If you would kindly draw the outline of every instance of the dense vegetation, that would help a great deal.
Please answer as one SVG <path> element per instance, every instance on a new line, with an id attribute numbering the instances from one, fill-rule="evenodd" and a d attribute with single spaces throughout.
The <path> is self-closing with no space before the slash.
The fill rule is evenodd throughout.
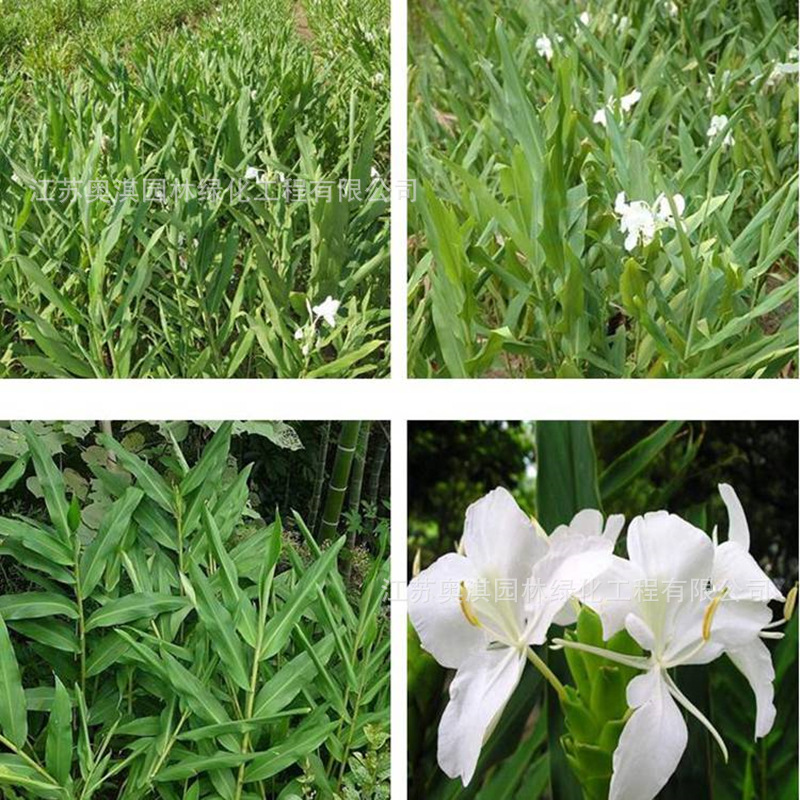
<path id="1" fill-rule="evenodd" d="M 93 424 L 67 423 L 0 424 L 0 791 L 4 798 L 105 799 L 251 798 L 304 797 L 383 799 L 388 796 L 389 642 L 385 589 L 388 572 L 388 526 L 386 522 L 383 427 L 375 423 L 326 424 L 242 423 Z M 274 503 L 273 484 L 280 475 L 286 500 Z M 340 445 L 355 433 L 357 447 L 344 458 Z M 375 484 L 375 507 L 363 503 Z M 296 454 L 300 470 L 284 470 Z"/>
<path id="2" fill-rule="evenodd" d="M 290 0 L 201 2 L 102 4 L 78 0 L 55 4 L 64 14 L 50 13 L 50 2 L 14 4 L 0 31 L 0 108 L 0 376 L 115 377 L 345 377 L 385 375 L 388 369 L 388 188 L 388 5 L 382 0 L 358 3 L 323 0 L 305 5 Z"/>
<path id="3" fill-rule="evenodd" d="M 797 70 L 797 4 L 742 0 L 720 3 L 680 0 L 516 4 L 505 0 L 449 2 L 415 4 L 410 77 L 409 176 L 418 180 L 418 200 L 410 209 L 409 285 L 409 372 L 417 377 L 773 377 L 795 373 L 797 346 Z"/>

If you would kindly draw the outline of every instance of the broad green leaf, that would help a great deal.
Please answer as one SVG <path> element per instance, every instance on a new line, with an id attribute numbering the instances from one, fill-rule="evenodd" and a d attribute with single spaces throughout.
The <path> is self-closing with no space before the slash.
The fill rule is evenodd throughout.
<path id="1" fill-rule="evenodd" d="M 47 726 L 46 757 L 45 764 L 50 775 L 59 783 L 64 785 L 69 778 L 71 769 L 73 740 L 72 735 L 72 705 L 67 691 L 57 676 L 55 682 L 55 693 L 54 700 Z"/>
<path id="2" fill-rule="evenodd" d="M 156 470 L 145 461 L 129 451 L 112 437 L 104 433 L 97 436 L 99 443 L 116 455 L 119 465 L 130 472 L 136 479 L 140 488 L 144 491 L 146 495 L 165 510 L 174 514 L 174 504 L 173 493 L 164 479 Z"/>
<path id="3" fill-rule="evenodd" d="M 228 675 L 241 689 L 250 690 L 250 681 L 242 645 L 236 634 L 234 623 L 230 614 L 214 595 L 206 578 L 196 565 L 190 564 L 189 569 L 193 587 L 196 593 L 196 606 L 199 616 L 210 636 L 212 644 L 218 652 Z"/>
<path id="4" fill-rule="evenodd" d="M 246 783 L 268 779 L 285 769 L 299 762 L 319 747 L 338 726 L 338 721 L 330 722 L 324 714 L 315 714 L 314 718 L 310 718 L 295 731 L 288 736 L 285 741 L 256 756 L 246 769 L 244 778 Z"/>
<path id="5" fill-rule="evenodd" d="M 316 666 L 308 653 L 303 652 L 286 663 L 269 680 L 265 682 L 256 697 L 254 705 L 254 717 L 267 717 L 285 708 L 304 689 L 312 684 L 317 671 Z M 332 653 L 334 644 L 333 635 L 329 634 L 313 646 L 315 652 L 321 664 L 326 664 Z"/>
<path id="6" fill-rule="evenodd" d="M 26 701 L 22 685 L 19 667 L 4 619 L 0 613 L 0 730 L 6 738 L 19 748 L 23 747 L 26 741 L 28 731 Z"/>
<path id="7" fill-rule="evenodd" d="M 131 487 L 106 511 L 96 536 L 85 550 L 80 563 L 80 577 L 81 591 L 84 598 L 90 597 L 101 578 L 113 551 L 118 547 L 129 527 L 133 514 L 144 494 L 138 489 Z"/>
<path id="8" fill-rule="evenodd" d="M 219 752 L 210 756 L 189 756 L 166 768 L 159 771 L 155 776 L 155 780 L 160 782 L 171 781 L 182 781 L 209 771 L 230 767 L 235 767 L 254 759 L 257 754 L 227 753 Z"/>
<path id="9" fill-rule="evenodd" d="M 175 611 L 187 606 L 186 598 L 156 593 L 134 593 L 114 600 L 110 600 L 101 608 L 90 616 L 86 624 L 86 632 L 90 631 L 100 627 L 108 627 L 120 625 L 141 619 L 149 619 L 165 612 Z"/>
<path id="10" fill-rule="evenodd" d="M 540 523 L 549 535 L 560 524 L 567 524 L 578 511 L 587 508 L 602 510 L 598 487 L 595 455 L 590 422 L 567 422 L 541 421 L 536 423 L 537 485 L 537 515 Z"/>
<path id="11" fill-rule="evenodd" d="M 32 458 L 35 470 L 41 486 L 50 518 L 57 532 L 65 542 L 70 542 L 72 538 L 72 532 L 69 523 L 69 504 L 66 498 L 64 481 L 62 475 L 40 437 L 33 430 L 30 426 L 26 425 L 23 430 Z"/>
<path id="12" fill-rule="evenodd" d="M 19 543 L 32 552 L 57 564 L 64 566 L 73 566 L 74 554 L 65 543 L 52 533 L 21 520 L 5 518 L 0 518 L 0 537 L 8 537 Z"/>
<path id="13" fill-rule="evenodd" d="M 73 601 L 62 595 L 46 592 L 24 592 L 17 594 L 0 596 L 0 613 L 6 620 L 33 619 L 58 615 L 62 615 L 72 619 L 78 619 L 78 610 L 76 605 Z"/>
<path id="14" fill-rule="evenodd" d="M 347 537 L 341 537 L 310 567 L 294 588 L 289 600 L 269 621 L 266 626 L 261 656 L 262 659 L 271 658 L 283 649 L 291 634 L 291 630 L 300 618 L 305 609 L 314 598 L 318 586 L 321 586 L 327 573 L 336 563 L 337 556 Z"/>

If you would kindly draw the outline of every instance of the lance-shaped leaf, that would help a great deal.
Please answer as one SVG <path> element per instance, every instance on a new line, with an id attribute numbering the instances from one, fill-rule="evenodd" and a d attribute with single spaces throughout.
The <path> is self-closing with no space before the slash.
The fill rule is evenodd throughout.
<path id="1" fill-rule="evenodd" d="M 249 690 L 250 683 L 241 641 L 237 637 L 233 620 L 229 612 L 215 597 L 204 574 L 195 564 L 190 564 L 190 573 L 192 584 L 196 594 L 196 607 L 200 618 L 209 633 L 212 644 L 219 654 L 229 676 L 241 689 Z"/>
<path id="2" fill-rule="evenodd" d="M 283 741 L 274 747 L 258 755 L 246 769 L 244 779 L 246 783 L 267 779 L 300 761 L 318 748 L 338 726 L 338 721 L 330 722 L 325 714 L 320 712 L 314 714 Z"/>
<path id="3" fill-rule="evenodd" d="M 305 688 L 311 684 L 317 673 L 317 667 L 309 654 L 305 651 L 282 666 L 273 677 L 264 684 L 256 697 L 254 705 L 254 717 L 269 716 L 283 709 Z M 314 651 L 321 664 L 326 664 L 333 652 L 334 638 L 329 634 L 314 646 Z"/>
<path id="4" fill-rule="evenodd" d="M 49 618 L 45 620 L 21 620 L 9 621 L 9 626 L 18 633 L 28 638 L 57 650 L 72 653 L 80 653 L 80 646 L 75 633 L 74 626 L 53 618 Z"/>
<path id="5" fill-rule="evenodd" d="M 229 753 L 219 752 L 209 756 L 203 755 L 186 757 L 156 774 L 155 780 L 160 782 L 167 781 L 181 781 L 208 771 L 238 766 L 254 759 L 256 754 Z"/>
<path id="6" fill-rule="evenodd" d="M 115 626 L 141 619 L 148 619 L 163 613 L 177 610 L 186 606 L 188 602 L 185 598 L 156 593 L 134 593 L 108 602 L 104 606 L 89 617 L 86 626 L 87 632 L 96 628 Z"/>
<path id="7" fill-rule="evenodd" d="M 59 784 L 65 784 L 69 778 L 71 769 L 73 740 L 72 735 L 72 707 L 68 692 L 56 676 L 55 681 L 55 694 L 48 724 L 45 754 L 47 770 Z"/>
<path id="8" fill-rule="evenodd" d="M 15 653 L 2 615 L 0 615 L 0 731 L 15 745 L 21 748 L 25 743 L 27 736 L 27 712 L 25 695 L 22 686 L 19 668 Z"/>
<path id="9" fill-rule="evenodd" d="M 63 800 L 64 794 L 62 789 L 46 779 L 44 775 L 35 769 L 18 755 L 5 753 L 0 755 L 0 787 L 7 786 L 20 788 L 28 791 L 32 796 L 49 800 Z M 9 795 L 17 798 L 20 795 Z"/>
<path id="10" fill-rule="evenodd" d="M 216 482 L 224 467 L 230 447 L 230 442 L 232 427 L 232 422 L 225 422 L 216 432 L 204 450 L 200 460 L 186 475 L 181 482 L 180 488 L 181 494 L 185 497 L 207 481 Z"/>
<path id="11" fill-rule="evenodd" d="M 310 567 L 292 590 L 290 597 L 281 609 L 266 625 L 261 658 L 271 658 L 282 650 L 288 640 L 293 628 L 310 602 L 315 598 L 317 587 L 322 585 L 327 573 L 336 562 L 336 558 L 346 538 L 343 536 L 324 553 L 319 560 Z"/>
<path id="12" fill-rule="evenodd" d="M 58 615 L 63 615 L 73 619 L 78 619 L 78 612 L 76 604 L 65 596 L 49 592 L 25 592 L 17 594 L 0 596 L 0 613 L 7 621 L 23 619 L 33 619 Z"/>
<path id="13" fill-rule="evenodd" d="M 168 512 L 174 513 L 173 493 L 169 486 L 162 476 L 152 467 L 147 462 L 130 452 L 112 437 L 106 434 L 100 434 L 97 438 L 102 445 L 116 455 L 118 464 L 131 473 L 136 479 L 139 486 L 147 496 Z"/>
<path id="14" fill-rule="evenodd" d="M 28 550 L 59 565 L 66 566 L 73 566 L 74 555 L 71 549 L 53 533 L 21 520 L 0 518 L 0 538 L 8 538 L 20 544 Z"/>
<path id="15" fill-rule="evenodd" d="M 63 477 L 46 448 L 42 440 L 29 425 L 25 425 L 24 430 L 25 437 L 32 456 L 34 467 L 42 489 L 50 518 L 58 533 L 65 542 L 71 541 L 72 534 L 69 522 L 69 504 L 66 497 Z"/>
<path id="16" fill-rule="evenodd" d="M 111 506 L 104 516 L 97 534 L 85 551 L 80 561 L 80 580 L 82 597 L 89 597 L 99 582 L 110 557 L 121 541 L 128 529 L 133 514 L 144 495 L 141 490 L 131 487 Z"/>
<path id="17" fill-rule="evenodd" d="M 203 511 L 206 535 L 211 552 L 221 569 L 220 581 L 224 600 L 227 607 L 233 609 L 239 605 L 242 595 L 239 588 L 238 577 L 238 572 L 234 563 L 224 546 L 217 524 L 213 516 L 206 507 Z"/>

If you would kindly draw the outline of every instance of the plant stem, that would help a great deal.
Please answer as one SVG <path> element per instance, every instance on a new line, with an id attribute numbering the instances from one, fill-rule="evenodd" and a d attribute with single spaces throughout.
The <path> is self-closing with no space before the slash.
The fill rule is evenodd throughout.
<path id="1" fill-rule="evenodd" d="M 9 740 L 0 734 L 0 744 L 4 745 L 21 758 L 31 767 L 44 777 L 50 783 L 57 785 L 57 783 L 53 777 L 33 759 L 26 754 Z"/>
<path id="2" fill-rule="evenodd" d="M 540 656 L 538 656 L 532 648 L 528 647 L 526 651 L 527 658 L 540 672 L 551 685 L 561 701 L 566 700 L 566 691 L 564 686 Z"/>
<path id="3" fill-rule="evenodd" d="M 251 719 L 253 715 L 255 697 L 258 684 L 259 666 L 263 640 L 263 634 L 266 621 L 267 605 L 267 596 L 262 596 L 259 608 L 259 621 L 250 679 L 250 687 L 246 696 L 244 719 Z M 243 762 L 239 767 L 234 800 L 241 800 L 244 781 L 245 764 Z M 241 750 L 243 754 L 248 752 L 250 745 L 250 732 L 248 729 L 243 735 Z"/>
<path id="4" fill-rule="evenodd" d="M 85 620 L 81 582 L 80 553 L 80 542 L 77 532 L 73 532 L 73 547 L 76 601 L 78 610 L 78 626 L 80 654 L 80 684 L 81 690 L 85 698 L 86 686 L 86 643 Z"/>

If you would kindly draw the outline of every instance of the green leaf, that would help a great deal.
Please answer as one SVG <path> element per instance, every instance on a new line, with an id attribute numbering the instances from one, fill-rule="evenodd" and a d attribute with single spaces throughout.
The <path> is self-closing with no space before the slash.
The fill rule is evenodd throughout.
<path id="1" fill-rule="evenodd" d="M 578 511 L 588 508 L 602 510 L 597 480 L 595 451 L 589 422 L 567 422 L 539 421 L 536 426 L 537 478 L 537 513 L 539 521 L 547 533 L 551 533 L 558 525 L 567 524 Z"/>
<path id="2" fill-rule="evenodd" d="M 257 755 L 246 769 L 244 779 L 245 783 L 268 779 L 285 769 L 297 763 L 319 747 L 338 726 L 338 721 L 330 722 L 324 714 L 315 714 L 282 742 L 266 751 Z"/>
<path id="3" fill-rule="evenodd" d="M 70 542 L 72 538 L 72 532 L 69 523 L 69 504 L 66 498 L 64 481 L 62 475 L 40 437 L 33 430 L 29 425 L 24 425 L 24 434 L 33 460 L 35 471 L 41 486 L 50 518 L 54 526 L 64 542 Z"/>
<path id="4" fill-rule="evenodd" d="M 274 676 L 264 683 L 255 700 L 253 715 L 259 717 L 267 717 L 285 708 L 302 690 L 311 685 L 317 672 L 317 667 L 309 654 L 305 652 L 293 658 L 281 667 Z M 328 635 L 314 646 L 314 651 L 321 664 L 326 664 L 332 654 L 334 642 L 332 635 Z"/>
<path id="5" fill-rule="evenodd" d="M 19 748 L 23 747 L 27 738 L 27 710 L 25 696 L 22 686 L 19 667 L 4 619 L 0 613 L 0 731 L 15 745 Z"/>
<path id="6" fill-rule="evenodd" d="M 289 638 L 292 629 L 299 619 L 307 606 L 315 597 L 317 586 L 322 585 L 326 574 L 336 563 L 336 558 L 347 537 L 343 536 L 323 553 L 321 558 L 312 565 L 294 588 L 289 599 L 266 625 L 261 655 L 262 659 L 271 658 L 282 650 Z"/>
<path id="7" fill-rule="evenodd" d="M 673 439 L 678 433 L 683 425 L 681 421 L 671 421 L 663 424 L 648 436 L 640 440 L 627 451 L 609 465 L 600 477 L 600 492 L 604 501 L 607 501 L 627 485 L 637 476 L 642 473 L 653 460 Z"/>
<path id="8" fill-rule="evenodd" d="M 174 781 L 182 781 L 209 771 L 238 766 L 254 759 L 257 754 L 228 753 L 218 752 L 213 755 L 190 756 L 182 759 L 177 763 L 158 772 L 154 779 L 159 782 Z"/>
<path id="9" fill-rule="evenodd" d="M 130 525 L 132 516 L 144 495 L 141 490 L 131 487 L 105 512 L 96 536 L 85 550 L 80 563 L 80 575 L 81 591 L 84 598 L 90 597 L 101 578 L 111 556 L 122 540 Z"/>
<path id="10" fill-rule="evenodd" d="M 60 615 L 64 615 L 72 619 L 78 619 L 78 610 L 76 604 L 71 600 L 61 595 L 47 592 L 25 592 L 16 594 L 0 596 L 0 613 L 6 620 L 31 619 Z"/>
<path id="11" fill-rule="evenodd" d="M 222 661 L 225 665 L 228 676 L 242 689 L 249 690 L 250 682 L 241 642 L 237 637 L 233 620 L 230 614 L 214 596 L 207 579 L 195 564 L 190 564 L 189 569 L 193 587 L 196 593 L 197 601 L 196 605 L 199 616 L 210 636 L 212 645 L 218 652 Z"/>
<path id="12" fill-rule="evenodd" d="M 86 624 L 87 633 L 95 628 L 116 626 L 142 619 L 149 619 L 162 613 L 179 610 L 187 605 L 188 601 L 184 598 L 163 594 L 147 592 L 143 593 L 135 593 L 113 600 L 108 601 L 105 605 L 89 617 Z"/>
<path id="13" fill-rule="evenodd" d="M 69 778 L 71 769 L 73 740 L 72 735 L 72 707 L 68 692 L 56 675 L 55 682 L 55 695 L 47 728 L 46 751 L 46 767 L 48 771 L 59 784 L 65 784 Z"/>
<path id="14" fill-rule="evenodd" d="M 225 422 L 214 435 L 204 450 L 201 459 L 183 478 L 180 485 L 181 494 L 185 497 L 206 482 L 216 480 L 224 465 L 229 451 L 232 426 L 232 422 Z"/>
<path id="15" fill-rule="evenodd" d="M 156 470 L 143 460 L 129 451 L 112 437 L 104 433 L 97 436 L 99 443 L 116 455 L 118 464 L 132 474 L 145 494 L 165 510 L 174 515 L 174 506 L 173 493 L 164 479 Z"/>
<path id="16" fill-rule="evenodd" d="M 24 521 L 5 518 L 0 518 L 0 537 L 8 537 L 18 542 L 27 549 L 57 564 L 64 566 L 73 566 L 74 555 L 69 547 L 53 533 L 34 526 Z"/>

